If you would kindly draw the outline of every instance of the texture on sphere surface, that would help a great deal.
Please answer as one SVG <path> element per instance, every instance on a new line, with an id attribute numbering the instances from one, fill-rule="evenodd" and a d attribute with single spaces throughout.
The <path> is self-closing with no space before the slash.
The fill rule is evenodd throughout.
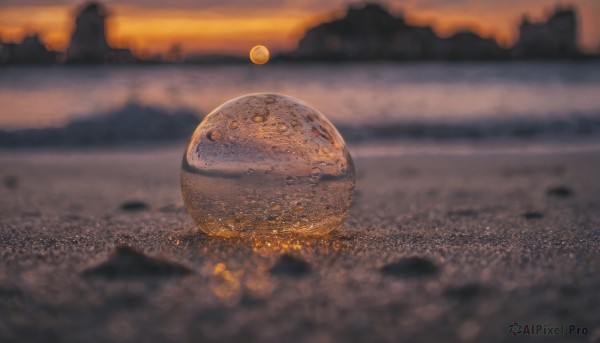
<path id="1" fill-rule="evenodd" d="M 325 234 L 337 228 L 345 218 L 351 203 L 355 184 L 354 165 L 342 138 L 335 128 L 321 113 L 292 97 L 276 94 L 250 94 L 228 101 L 207 115 L 195 130 L 188 144 L 183 158 L 181 179 L 183 196 L 187 209 L 200 229 L 206 233 L 224 236 L 252 235 L 267 235 L 278 233 Z"/>

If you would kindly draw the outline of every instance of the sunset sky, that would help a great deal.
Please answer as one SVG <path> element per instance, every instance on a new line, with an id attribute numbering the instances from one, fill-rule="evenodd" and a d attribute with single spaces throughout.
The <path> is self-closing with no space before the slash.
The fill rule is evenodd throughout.
<path id="1" fill-rule="evenodd" d="M 339 0 L 326 1 L 312 0 L 207 0 L 203 1 L 185 0 L 134 0 L 116 1 L 105 1 L 111 13 L 108 31 L 109 44 L 119 47 L 129 46 L 136 52 L 165 52 L 174 42 L 182 45 L 184 52 L 245 54 L 255 44 L 264 44 L 273 52 L 293 49 L 306 28 L 326 19 L 342 15 L 347 4 L 357 1 Z M 446 36 L 459 29 L 469 28 L 485 36 L 493 36 L 504 46 L 512 44 L 517 36 L 517 29 L 521 16 L 526 13 L 534 20 L 544 18 L 546 12 L 555 5 L 556 1 L 540 0 L 404 0 L 400 1 L 380 1 L 395 13 L 404 12 L 408 22 L 415 24 L 431 24 L 439 34 Z M 38 31 L 47 45 L 54 49 L 65 49 L 72 27 L 72 17 L 81 1 L 65 0 L 0 0 L 0 34 L 4 40 L 19 41 L 25 33 Z M 580 43 L 587 50 L 599 51 L 600 38 L 600 0 L 574 0 L 558 2 L 577 5 L 580 22 Z"/>

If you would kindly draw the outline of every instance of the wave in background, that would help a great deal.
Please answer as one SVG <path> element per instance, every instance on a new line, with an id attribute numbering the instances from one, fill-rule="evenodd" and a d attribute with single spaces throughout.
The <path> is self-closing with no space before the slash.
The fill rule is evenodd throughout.
<path id="1" fill-rule="evenodd" d="M 133 102 L 115 110 L 82 116 L 61 127 L 26 129 L 10 131 L 0 131 L 0 147 L 8 148 L 29 147 L 74 147 L 97 146 L 115 146 L 144 143 L 159 143 L 187 140 L 202 118 L 200 114 L 189 108 L 172 109 L 161 107 L 144 105 Z M 600 114 L 593 116 L 577 114 L 559 118 L 513 118 L 501 120 L 481 119 L 442 122 L 418 121 L 398 121 L 386 124 L 357 126 L 340 124 L 335 125 L 348 143 L 399 140 L 417 140 L 421 139 L 445 141 L 450 140 L 484 140 L 505 138 L 512 139 L 551 138 L 600 138 Z"/>
<path id="2" fill-rule="evenodd" d="M 571 118 L 573 116 L 593 117 L 600 112 L 600 62 L 520 62 L 516 63 L 417 63 L 275 65 L 257 66 L 246 65 L 224 66 L 155 66 L 47 68 L 38 67 L 0 68 L 0 129 L 9 130 L 32 128 L 61 127 L 73 120 L 93 113 L 113 111 L 131 102 L 168 109 L 187 108 L 204 113 L 235 97 L 252 92 L 273 92 L 285 94 L 304 100 L 323 113 L 337 125 L 363 127 L 412 122 L 417 123 L 472 122 L 488 120 L 495 121 L 509 121 Z"/>
<path id="3" fill-rule="evenodd" d="M 432 139 L 441 141 L 464 139 L 474 141 L 506 138 L 520 140 L 542 137 L 551 139 L 572 137 L 598 138 L 600 128 L 600 62 L 521 62 L 517 63 L 411 63 L 273 65 L 261 66 L 242 65 L 228 66 L 146 66 L 110 67 L 0 68 L 0 147 L 73 146 L 99 146 L 176 141 L 188 139 L 203 114 L 232 98 L 252 92 L 274 92 L 292 95 L 307 102 L 326 115 L 338 128 L 348 142 L 358 142 Z"/>

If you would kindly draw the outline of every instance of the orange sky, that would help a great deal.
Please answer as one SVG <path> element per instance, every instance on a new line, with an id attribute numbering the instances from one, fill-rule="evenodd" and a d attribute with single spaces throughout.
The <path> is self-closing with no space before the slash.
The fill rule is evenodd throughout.
<path id="1" fill-rule="evenodd" d="M 181 43 L 185 52 L 246 54 L 254 44 L 264 44 L 274 52 L 291 49 L 295 47 L 305 28 L 331 16 L 335 13 L 342 14 L 345 7 L 344 0 L 337 0 L 334 7 L 316 6 L 270 5 L 269 1 L 262 7 L 250 7 L 246 5 L 242 8 L 214 5 L 207 8 L 174 6 L 167 7 L 143 6 L 134 3 L 108 5 L 112 15 L 109 21 L 108 39 L 111 44 L 119 47 L 130 46 L 135 51 L 164 52 L 174 43 Z M 403 10 L 408 21 L 417 24 L 432 24 L 439 34 L 448 35 L 462 28 L 469 28 L 485 36 L 493 36 L 504 46 L 512 44 L 517 35 L 516 29 L 522 13 L 529 13 L 535 19 L 542 19 L 544 13 L 552 6 L 552 2 L 536 0 L 506 0 L 502 2 L 483 0 L 430 0 L 426 1 L 406 0 L 399 2 L 390 2 L 388 7 L 398 13 Z M 41 31 L 44 42 L 53 49 L 64 49 L 68 42 L 75 5 L 71 4 L 39 5 L 34 3 L 26 6 L 17 2 L 0 5 L 0 33 L 5 40 L 19 40 L 26 32 Z M 580 40 L 586 50 L 597 49 L 600 42 L 600 14 L 600 0 L 575 0 L 570 2 L 577 4 L 581 25 Z"/>

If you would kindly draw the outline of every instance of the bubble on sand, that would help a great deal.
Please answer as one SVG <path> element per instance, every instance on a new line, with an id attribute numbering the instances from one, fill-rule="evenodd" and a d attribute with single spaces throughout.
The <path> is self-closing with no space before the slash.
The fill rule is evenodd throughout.
<path id="1" fill-rule="evenodd" d="M 250 94 L 228 101 L 206 116 L 194 132 L 184 154 L 181 177 L 183 197 L 188 211 L 200 229 L 206 233 L 224 236 L 242 236 L 271 235 L 275 233 L 325 234 L 339 227 L 346 217 L 353 197 L 355 180 L 354 166 L 343 139 L 333 125 L 319 112 L 298 100 L 291 97 L 277 94 Z"/>

